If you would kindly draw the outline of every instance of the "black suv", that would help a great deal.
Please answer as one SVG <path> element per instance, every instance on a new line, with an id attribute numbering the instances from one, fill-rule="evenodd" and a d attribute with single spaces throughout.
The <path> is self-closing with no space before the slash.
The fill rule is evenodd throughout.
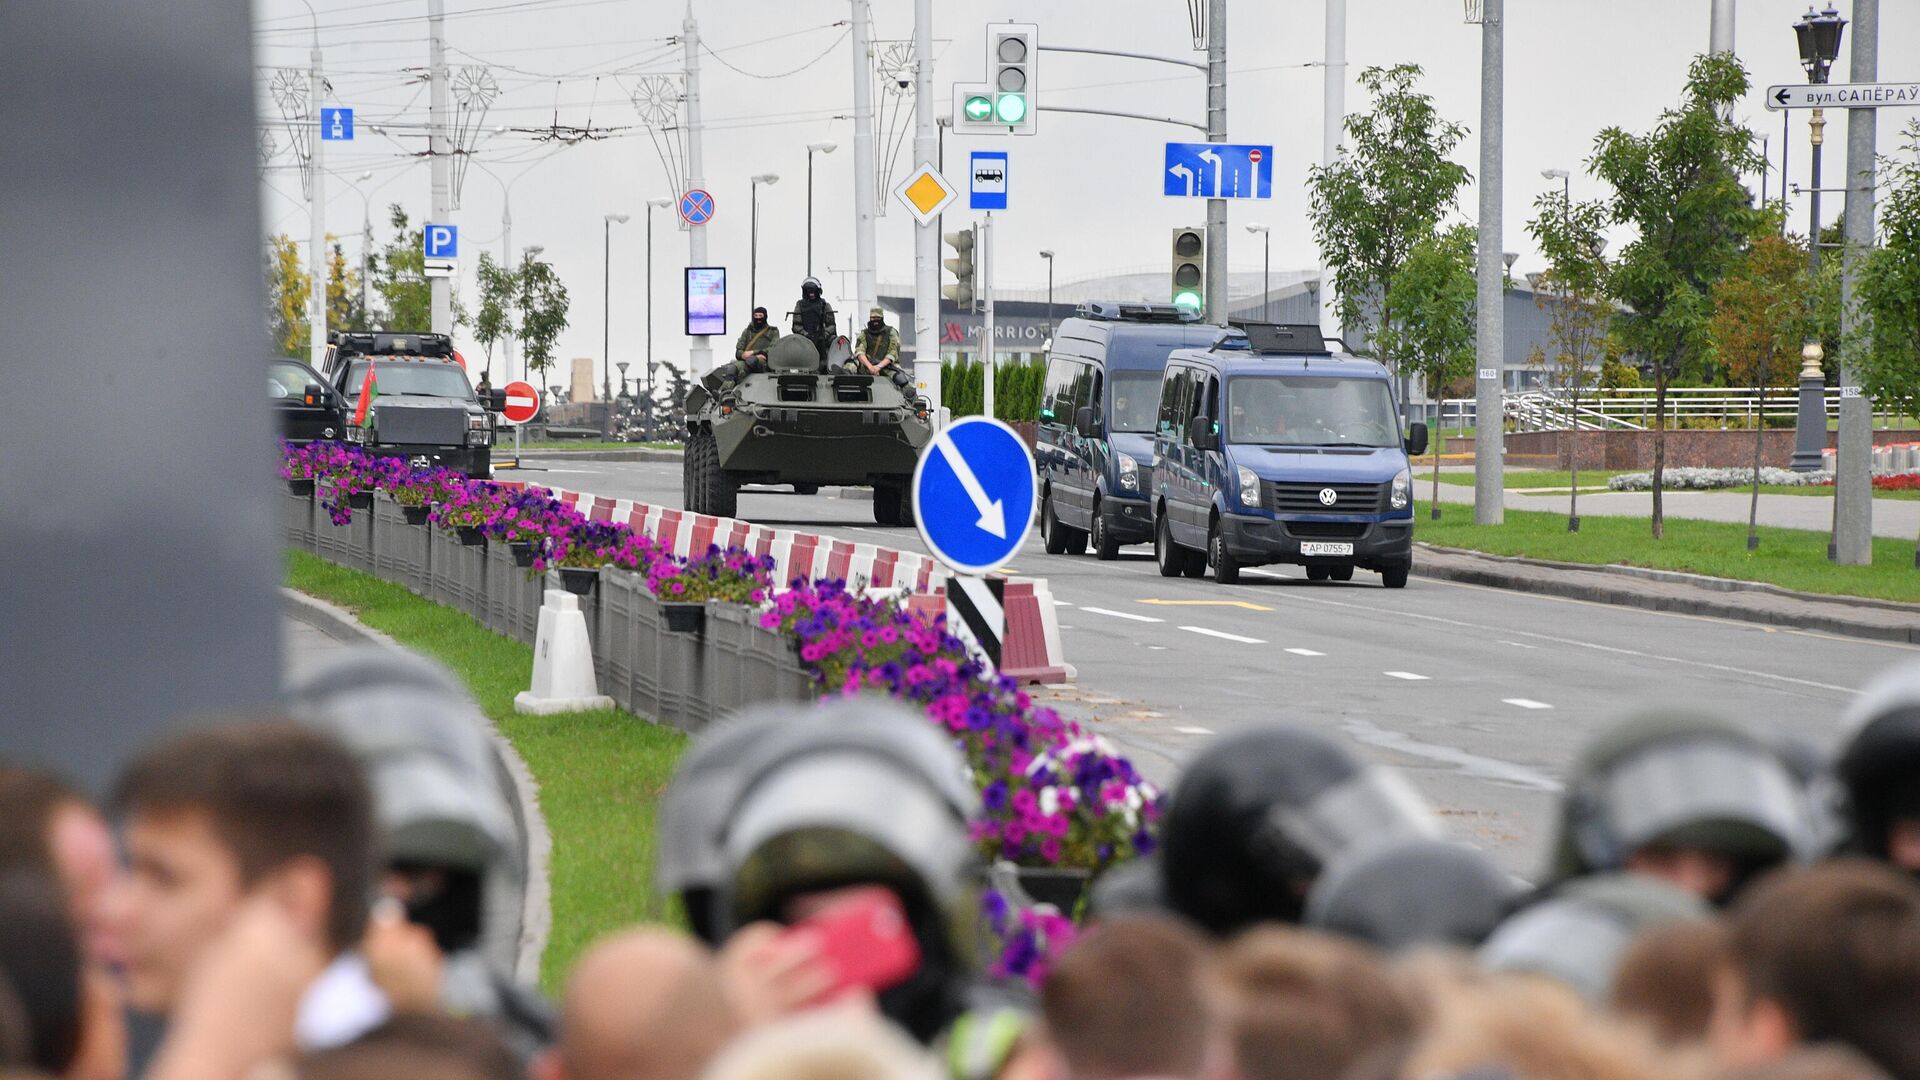
<path id="1" fill-rule="evenodd" d="M 347 415 L 343 400 L 337 391 L 327 385 L 323 376 L 308 365 L 292 359 L 276 358 L 269 362 L 269 399 L 278 419 L 281 436 L 294 445 L 304 445 L 316 440 L 334 440 L 344 437 Z"/>
<path id="2" fill-rule="evenodd" d="M 379 456 L 405 457 L 416 467 L 442 466 L 476 478 L 491 477 L 491 448 L 496 437 L 494 414 L 504 409 L 504 391 L 493 390 L 484 401 L 476 394 L 463 367 L 455 360 L 449 335 L 422 333 L 342 333 L 329 336 L 334 348 L 327 371 L 330 384 L 344 398 L 347 411 L 346 441 Z M 361 398 L 370 386 L 374 396 L 369 408 L 361 412 Z"/>
<path id="3" fill-rule="evenodd" d="M 1150 503 L 1153 442 L 1162 373 L 1170 353 L 1184 347 L 1206 347 L 1222 334 L 1222 328 L 1199 323 L 1195 314 L 1169 304 L 1092 302 L 1060 324 L 1052 340 L 1038 426 L 1036 460 L 1041 501 L 1041 529 L 1048 553 L 1082 553 L 1090 540 L 1097 558 L 1114 560 L 1121 545 L 1151 541 L 1153 520 Z"/>

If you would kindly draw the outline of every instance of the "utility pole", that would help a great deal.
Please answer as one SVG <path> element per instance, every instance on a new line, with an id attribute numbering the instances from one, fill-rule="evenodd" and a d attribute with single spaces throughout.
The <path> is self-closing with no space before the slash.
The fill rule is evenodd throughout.
<path id="1" fill-rule="evenodd" d="M 938 321 L 940 258 L 940 223 L 938 219 L 917 224 L 915 235 L 914 341 L 915 356 L 914 379 L 937 415 L 942 400 L 941 369 L 938 341 Z M 913 155 L 916 165 L 933 164 L 939 152 L 933 89 L 932 28 L 932 0 L 915 0 L 914 50 L 915 66 L 915 133 Z"/>
<path id="2" fill-rule="evenodd" d="M 1337 163 L 1344 122 L 1344 100 L 1346 56 L 1346 0 L 1325 0 L 1325 39 L 1323 59 L 1323 166 L 1329 168 Z M 1319 268 L 1320 321 L 1323 335 L 1344 339 L 1344 328 L 1338 312 L 1338 297 L 1334 286 L 1332 272 L 1323 259 Z"/>
<path id="3" fill-rule="evenodd" d="M 1733 54 L 1735 50 L 1735 28 L 1736 6 L 1735 0 L 1712 0 L 1711 9 L 1710 44 L 1709 52 Z"/>
<path id="4" fill-rule="evenodd" d="M 451 149 L 448 133 L 449 91 L 445 51 L 444 13 L 445 0 L 429 0 L 430 34 L 430 154 L 431 214 L 429 224 L 451 224 Z M 448 334 L 452 333 L 452 277 L 431 277 L 430 282 L 431 332 Z"/>
<path id="5" fill-rule="evenodd" d="M 1205 314 L 1209 324 L 1224 325 L 1228 314 L 1228 253 L 1227 200 L 1215 197 L 1207 201 Z M 1226 93 L 1226 0 L 1208 0 L 1208 107 L 1207 111 L 1208 141 L 1219 143 L 1227 140 Z M 1216 193 L 1221 181 L 1216 177 Z"/>
<path id="6" fill-rule="evenodd" d="M 995 417 L 995 388 L 996 374 L 995 323 L 993 271 L 992 211 L 986 211 L 978 231 L 976 270 L 984 310 L 982 331 L 983 379 L 983 414 L 989 418 Z"/>
<path id="7" fill-rule="evenodd" d="M 872 78 L 870 68 L 871 14 L 868 0 L 851 0 L 851 31 L 854 89 L 854 157 L 856 212 L 856 324 L 859 314 L 877 302 L 875 222 L 876 214 L 876 173 L 873 128 Z M 919 151 L 920 135 L 916 129 L 916 156 Z M 916 273 L 916 302 L 919 287 Z"/>
<path id="8" fill-rule="evenodd" d="M 699 88 L 699 46 L 698 29 L 689 0 L 683 24 L 687 125 L 687 188 L 704 190 L 703 126 Z M 707 336 L 696 336 L 691 339 L 689 350 L 689 378 L 696 381 L 713 369 L 711 341 Z M 705 225 L 689 225 L 689 266 L 709 266 Z"/>
<path id="9" fill-rule="evenodd" d="M 1479 525 L 1500 524 L 1504 521 L 1503 422 L 1503 240 L 1502 217 L 1503 121 L 1503 0 L 1484 0 L 1482 15 L 1482 65 L 1477 282 L 1478 323 L 1477 328 L 1474 521 Z"/>
<path id="10" fill-rule="evenodd" d="M 1870 249 L 1874 238 L 1876 109 L 1849 110 L 1842 266 L 1842 302 L 1841 393 L 1836 470 L 1834 558 L 1841 565 L 1869 565 L 1872 559 L 1871 404 L 1861 391 L 1860 347 L 1856 342 L 1855 294 L 1859 283 L 1860 261 Z M 1855 0 L 1853 7 L 1853 37 L 1849 77 L 1852 82 L 1874 82 L 1877 78 L 1878 0 Z M 1811 241 L 1818 244 L 1817 229 Z"/>
<path id="11" fill-rule="evenodd" d="M 327 305 L 328 263 L 325 240 L 325 174 L 323 148 L 325 143 L 322 116 L 325 83 L 316 21 L 310 59 L 310 116 L 313 127 L 310 135 L 311 197 L 309 265 L 311 277 L 310 300 L 310 363 L 317 371 L 324 366 L 327 338 Z"/>

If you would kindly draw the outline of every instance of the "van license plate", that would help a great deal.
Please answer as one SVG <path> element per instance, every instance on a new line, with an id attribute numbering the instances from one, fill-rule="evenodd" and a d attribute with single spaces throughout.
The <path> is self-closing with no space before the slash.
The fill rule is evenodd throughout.
<path id="1" fill-rule="evenodd" d="M 1353 552 L 1353 544 L 1349 542 L 1302 542 L 1301 547 L 1301 554 L 1308 557 L 1317 556 L 1351 556 Z"/>

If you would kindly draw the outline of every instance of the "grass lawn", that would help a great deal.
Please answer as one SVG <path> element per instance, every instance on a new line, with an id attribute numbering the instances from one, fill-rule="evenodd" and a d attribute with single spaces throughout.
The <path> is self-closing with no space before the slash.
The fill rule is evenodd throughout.
<path id="1" fill-rule="evenodd" d="M 1425 505 L 1416 505 L 1415 540 L 1442 546 L 1568 562 L 1629 565 L 1764 582 L 1804 592 L 1851 595 L 1906 602 L 1920 602 L 1920 570 L 1914 569 L 1914 540 L 1875 538 L 1871 567 L 1837 566 L 1826 560 L 1827 533 L 1762 526 L 1758 551 L 1745 551 L 1746 527 L 1739 524 L 1667 518 L 1665 540 L 1651 540 L 1647 518 L 1582 516 L 1580 533 L 1568 534 L 1563 513 L 1506 510 L 1501 526 L 1475 526 L 1470 505 L 1442 505 L 1442 520 L 1430 521 Z"/>
<path id="2" fill-rule="evenodd" d="M 685 747 L 684 735 L 615 709 L 547 717 L 522 716 L 513 711 L 512 697 L 531 683 L 532 649 L 485 629 L 465 614 L 427 601 L 400 587 L 297 551 L 289 552 L 288 586 L 353 611 L 363 623 L 447 664 L 467 684 L 479 704 L 516 748 L 538 782 L 540 807 L 552 835 L 551 882 L 552 929 L 542 964 L 542 984 L 557 993 L 566 972 L 589 943 L 606 932 L 641 921 L 681 921 L 677 907 L 652 892 L 654 808 Z"/>
<path id="3" fill-rule="evenodd" d="M 1567 489 L 1573 484 L 1569 471 L 1539 470 L 1507 470 L 1504 475 L 1504 487 L 1510 489 L 1543 488 Z M 1579 474 L 1579 482 L 1583 491 L 1590 487 L 1604 487 L 1608 479 L 1617 473 L 1610 470 L 1583 470 Z M 1440 478 L 1441 483 L 1473 487 L 1476 478 L 1471 471 L 1441 471 Z M 1432 479 L 1431 466 L 1424 472 L 1416 472 L 1416 481 L 1430 484 Z"/>

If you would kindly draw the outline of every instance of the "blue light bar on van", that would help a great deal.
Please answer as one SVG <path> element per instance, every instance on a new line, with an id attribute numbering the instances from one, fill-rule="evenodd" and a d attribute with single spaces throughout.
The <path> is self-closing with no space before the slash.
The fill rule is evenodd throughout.
<path id="1" fill-rule="evenodd" d="M 1107 321 L 1150 322 L 1198 322 L 1201 314 L 1174 304 L 1144 302 L 1091 301 L 1080 304 L 1076 311 L 1078 317 Z"/>

